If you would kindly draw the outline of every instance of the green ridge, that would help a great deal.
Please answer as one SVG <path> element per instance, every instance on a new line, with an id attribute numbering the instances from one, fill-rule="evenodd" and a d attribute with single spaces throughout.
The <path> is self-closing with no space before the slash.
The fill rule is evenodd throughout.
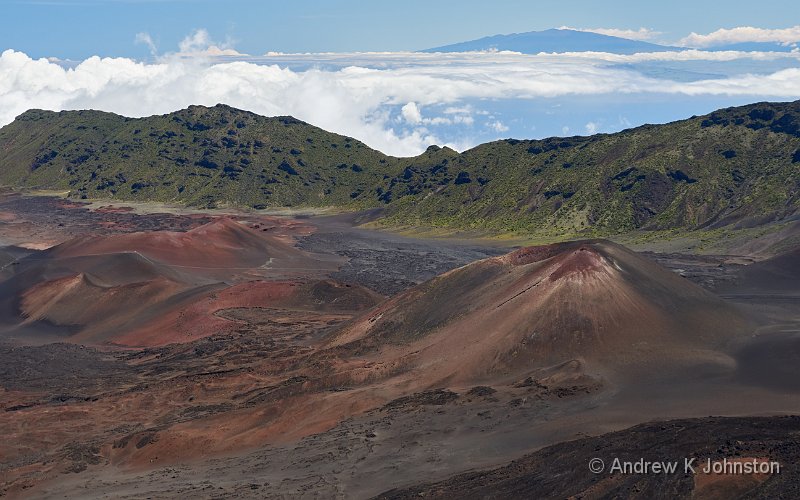
<path id="1" fill-rule="evenodd" d="M 480 145 L 463 153 L 433 146 L 416 158 L 394 158 L 375 151 L 357 140 L 328 132 L 290 117 L 264 117 L 222 105 L 209 108 L 197 106 L 166 115 L 135 119 L 97 111 L 28 111 L 0 130 L 0 183 L 15 188 L 63 189 L 78 197 L 177 202 L 197 206 L 233 205 L 260 208 L 292 206 L 385 207 L 383 224 L 570 235 L 597 235 L 618 233 L 640 228 L 662 230 L 752 226 L 797 215 L 800 184 L 800 101 L 789 103 L 763 103 L 725 109 L 704 116 L 662 125 L 647 125 L 613 134 L 527 141 L 510 139 Z"/>

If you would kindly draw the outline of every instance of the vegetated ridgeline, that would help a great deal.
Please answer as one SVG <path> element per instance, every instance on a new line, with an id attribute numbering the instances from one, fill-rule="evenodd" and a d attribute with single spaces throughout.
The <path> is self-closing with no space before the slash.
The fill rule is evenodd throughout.
<path id="1" fill-rule="evenodd" d="M 646 125 L 613 134 L 538 140 L 502 140 L 481 145 L 462 153 L 434 146 L 415 158 L 396 158 L 384 155 L 351 138 L 333 134 L 290 117 L 267 118 L 220 104 L 211 108 L 196 106 L 166 115 L 135 119 L 97 111 L 49 112 L 31 109 L 0 130 L 0 183 L 16 188 L 68 189 L 74 197 L 180 202 L 196 206 L 237 205 L 258 208 L 305 205 L 355 208 L 384 207 L 385 223 L 561 234 L 609 234 L 635 229 L 712 228 L 735 224 L 748 227 L 797 215 L 800 197 L 800 101 L 789 103 L 761 103 L 728 109 L 664 125 Z"/>

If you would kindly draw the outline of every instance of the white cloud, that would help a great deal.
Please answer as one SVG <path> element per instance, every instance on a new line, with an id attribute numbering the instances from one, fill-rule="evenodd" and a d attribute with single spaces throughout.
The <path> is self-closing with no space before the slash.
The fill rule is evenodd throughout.
<path id="1" fill-rule="evenodd" d="M 245 55 L 233 49 L 233 45 L 231 40 L 221 43 L 212 40 L 208 31 L 204 29 L 198 29 L 191 34 L 185 37 L 179 44 L 179 51 L 178 55 L 185 56 L 241 56 Z"/>
<path id="2" fill-rule="evenodd" d="M 210 36 L 207 30 L 203 29 L 198 29 L 180 41 L 179 46 L 179 53 L 188 54 L 201 52 L 208 48 L 211 45 Z"/>
<path id="3" fill-rule="evenodd" d="M 444 114 L 470 114 L 473 112 L 473 108 L 470 106 L 460 106 L 462 107 L 454 106 L 448 106 L 443 111 Z"/>
<path id="4" fill-rule="evenodd" d="M 268 116 L 291 115 L 332 131 L 356 137 L 381 150 L 396 155 L 414 155 L 424 150 L 428 145 L 442 142 L 422 129 L 399 133 L 388 126 L 389 118 L 381 106 L 387 96 L 373 92 L 364 93 L 359 90 L 357 70 L 330 72 L 315 70 L 296 72 L 273 65 L 265 66 L 242 62 L 215 64 L 206 59 L 162 58 L 157 63 L 147 64 L 129 60 L 91 57 L 70 70 L 43 59 L 34 60 L 20 52 L 8 50 L 0 54 L 0 124 L 9 123 L 17 115 L 30 108 L 61 109 L 99 109 L 134 117 L 166 113 L 195 104 L 210 106 L 221 102 Z"/>
<path id="5" fill-rule="evenodd" d="M 441 116 L 427 117 L 422 117 L 420 110 L 414 103 L 410 103 L 400 109 L 402 118 L 400 120 L 412 125 L 418 125 L 422 124 L 426 125 L 441 126 L 460 125 L 471 126 L 474 122 L 474 117 L 467 115 Z"/>
<path id="6" fill-rule="evenodd" d="M 603 62 L 625 64 L 634 64 L 644 62 L 730 61 L 743 60 L 770 61 L 786 59 L 800 60 L 800 55 L 785 52 L 706 51 L 693 49 L 676 51 L 649 52 L 626 55 L 601 52 L 582 52 L 523 54 L 515 52 L 418 53 L 412 52 L 380 53 L 346 53 L 296 54 L 272 53 L 262 56 L 251 56 L 241 59 L 259 64 L 298 65 L 314 66 L 321 64 L 343 67 L 351 66 L 390 69 L 394 68 L 430 66 L 434 68 L 441 68 L 449 65 L 456 67 L 466 66 L 513 65 L 525 66 L 542 63 L 554 63 L 566 60 L 594 64 Z M 462 109 L 461 104 L 452 109 Z"/>
<path id="7" fill-rule="evenodd" d="M 728 29 L 721 29 L 705 35 L 693 33 L 679 41 L 680 46 L 703 48 L 748 42 L 774 42 L 788 45 L 795 44 L 800 41 L 800 25 L 783 29 L 765 29 L 747 26 Z"/>
<path id="8" fill-rule="evenodd" d="M 664 33 L 656 31 L 643 27 L 636 29 L 601 28 L 579 28 L 563 26 L 558 29 L 589 32 L 634 40 L 645 41 L 651 41 Z"/>
<path id="9" fill-rule="evenodd" d="M 765 96 L 790 96 L 796 99 L 800 94 L 800 68 L 790 68 L 767 75 L 750 74 L 724 79 L 713 79 L 684 83 L 674 83 L 667 86 L 666 91 L 690 95 L 717 95 L 740 96 L 760 95 Z"/>
<path id="10" fill-rule="evenodd" d="M 413 125 L 418 124 L 422 122 L 422 117 L 421 112 L 418 106 L 413 102 L 409 102 L 401 108 L 401 113 L 403 117 L 408 123 Z"/>
<path id="11" fill-rule="evenodd" d="M 473 104 L 498 100 L 520 100 L 569 96 L 657 94 L 753 96 L 753 100 L 767 98 L 800 98 L 800 68 L 684 82 L 645 76 L 635 70 L 636 62 L 663 61 L 734 61 L 746 58 L 751 69 L 760 62 L 786 58 L 800 62 L 800 54 L 771 54 L 689 51 L 628 56 L 595 53 L 526 55 L 501 53 L 441 54 L 394 53 L 388 54 L 355 54 L 275 55 L 268 57 L 209 58 L 208 53 L 214 43 L 207 33 L 196 32 L 181 44 L 181 53 L 163 55 L 149 64 L 123 58 L 92 57 L 68 68 L 47 59 L 34 60 L 21 52 L 7 50 L 0 55 L 0 126 L 5 124 L 27 109 L 99 109 L 130 116 L 143 116 L 170 112 L 192 104 L 213 105 L 221 102 L 264 115 L 291 115 L 334 132 L 353 136 L 386 153 L 404 156 L 418 154 L 431 144 L 442 143 L 426 126 L 472 126 L 476 116 L 491 127 L 474 133 L 507 132 L 509 127 Z M 423 116 L 422 110 L 436 110 L 441 116 Z M 455 144 L 470 146 L 466 139 L 454 139 Z M 399 106 L 403 122 L 397 122 Z"/>
<path id="12" fill-rule="evenodd" d="M 150 52 L 154 57 L 157 53 L 157 47 L 149 33 L 141 32 L 136 34 L 134 40 L 136 44 L 142 44 L 148 47 Z"/>
<path id="13" fill-rule="evenodd" d="M 442 117 L 441 123 L 446 123 L 442 120 L 449 120 L 450 124 L 455 124 L 467 126 L 472 126 L 474 122 L 473 114 L 482 114 L 486 112 L 482 110 L 476 110 L 470 105 L 466 105 L 462 106 L 449 106 L 444 109 L 442 113 L 449 116 L 449 118 Z"/>
<path id="14" fill-rule="evenodd" d="M 449 118 L 445 117 L 432 117 L 434 118 L 429 118 L 425 120 L 426 124 L 437 125 L 451 125 L 453 124 L 453 120 Z"/>
<path id="15" fill-rule="evenodd" d="M 585 125 L 585 129 L 588 135 L 592 135 L 596 134 L 599 128 L 599 124 L 594 122 L 589 122 Z"/>
<path id="16" fill-rule="evenodd" d="M 500 121 L 498 120 L 494 120 L 496 121 L 489 122 L 486 124 L 489 128 L 498 133 L 502 133 L 508 131 L 509 127 L 504 124 Z"/>
<path id="17" fill-rule="evenodd" d="M 570 127 L 566 126 L 563 126 L 562 129 L 562 134 L 566 136 L 570 131 Z"/>

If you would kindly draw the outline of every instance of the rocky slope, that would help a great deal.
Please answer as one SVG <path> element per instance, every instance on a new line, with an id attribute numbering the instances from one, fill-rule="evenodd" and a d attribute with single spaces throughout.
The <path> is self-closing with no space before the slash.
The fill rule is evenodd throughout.
<path id="1" fill-rule="evenodd" d="M 67 189 L 75 197 L 169 201 L 201 206 L 234 205 L 262 208 L 281 206 L 333 206 L 351 208 L 384 207 L 386 224 L 523 232 L 556 235 L 605 235 L 637 229 L 707 229 L 756 226 L 797 216 L 800 199 L 800 103 L 761 103 L 729 109 L 664 125 L 647 125 L 613 134 L 527 141 L 510 139 L 480 145 L 463 153 L 433 146 L 417 158 L 389 158 L 356 140 L 327 132 L 290 117 L 267 118 L 221 105 L 210 108 L 195 106 L 167 115 L 136 119 L 94 111 L 53 112 L 30 110 L 0 131 L 0 182 L 13 188 Z"/>

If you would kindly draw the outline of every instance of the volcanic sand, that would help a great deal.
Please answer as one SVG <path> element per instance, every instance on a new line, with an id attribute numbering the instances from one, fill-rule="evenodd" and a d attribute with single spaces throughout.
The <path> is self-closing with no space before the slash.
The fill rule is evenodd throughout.
<path id="1" fill-rule="evenodd" d="M 170 496 L 195 494 L 363 496 L 425 480 L 442 479 L 466 468 L 500 464 L 551 443 L 617 429 L 654 418 L 798 412 L 794 386 L 758 383 L 745 368 L 775 363 L 773 350 L 757 347 L 776 338 L 771 330 L 778 315 L 791 324 L 791 307 L 767 313 L 727 302 L 643 257 L 607 241 L 587 241 L 524 249 L 455 269 L 385 300 L 356 281 L 372 282 L 351 273 L 349 283 L 326 279 L 342 260 L 296 249 L 291 234 L 309 236 L 309 222 L 256 220 L 225 217 L 179 231 L 149 233 L 136 231 L 80 238 L 19 260 L 19 269 L 0 285 L 6 336 L 24 339 L 50 324 L 62 340 L 96 343 L 105 351 L 75 350 L 66 343 L 0 349 L 10 371 L 4 374 L 0 425 L 11 438 L 0 449 L 7 492 L 17 494 L 33 486 L 38 496 L 85 496 L 89 485 L 94 496 Z M 44 371 L 35 364 L 45 356 L 57 364 Z M 102 317 L 120 313 L 113 306 L 129 308 L 119 321 Z M 127 211 L 105 210 L 103 217 L 131 216 Z M 387 240 L 376 235 L 378 255 Z M 461 256 L 468 251 L 441 243 Z M 271 257 L 285 266 L 270 269 Z"/>

